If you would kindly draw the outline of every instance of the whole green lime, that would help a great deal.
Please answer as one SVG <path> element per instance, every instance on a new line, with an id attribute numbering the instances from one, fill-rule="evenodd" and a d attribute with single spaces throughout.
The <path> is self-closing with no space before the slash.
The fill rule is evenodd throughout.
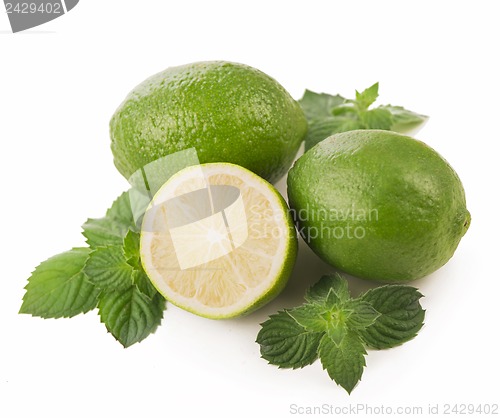
<path id="1" fill-rule="evenodd" d="M 194 63 L 170 68 L 149 78 L 135 88 L 117 109 L 110 122 L 111 147 L 116 168 L 127 180 L 135 172 L 147 164 L 160 158 L 178 151 L 194 147 L 201 163 L 216 162 L 229 162 L 243 166 L 271 182 L 275 182 L 287 172 L 307 131 L 307 122 L 299 105 L 279 83 L 259 70 L 243 64 L 220 61 Z"/>
<path id="2" fill-rule="evenodd" d="M 288 176 L 288 197 L 301 235 L 312 249 L 325 261 L 337 268 L 355 276 L 386 282 L 402 282 L 421 278 L 440 268 L 451 258 L 470 223 L 470 214 L 466 208 L 465 193 L 459 177 L 449 164 L 434 150 L 422 142 L 394 132 L 375 130 L 357 130 L 331 136 L 318 144 L 296 161 Z"/>

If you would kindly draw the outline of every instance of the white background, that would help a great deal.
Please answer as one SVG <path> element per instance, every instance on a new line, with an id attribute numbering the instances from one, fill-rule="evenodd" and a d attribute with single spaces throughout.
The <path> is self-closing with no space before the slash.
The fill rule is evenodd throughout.
<path id="1" fill-rule="evenodd" d="M 68 15 L 23 33 L 12 34 L 4 10 L 0 3 L 0 165 L 2 186 L 0 239 L 2 268 L 1 291 L 0 415 L 8 417 L 157 416 L 288 417 L 296 406 L 357 406 L 384 407 L 440 405 L 462 403 L 499 403 L 498 325 L 499 321 L 498 210 L 500 90 L 499 81 L 498 41 L 500 37 L 498 1 L 427 1 L 221 1 L 83 0 Z M 426 324 L 416 339 L 396 349 L 369 352 L 363 379 L 350 397 L 330 380 L 318 362 L 300 371 L 280 370 L 259 358 L 259 347 L 254 341 L 262 321 L 279 309 L 300 304 L 305 289 L 330 269 L 302 246 L 295 271 L 285 292 L 263 309 L 243 319 L 213 321 L 194 316 L 170 305 L 159 330 L 143 342 L 125 350 L 106 331 L 95 312 L 72 319 L 48 320 L 17 315 L 28 276 L 38 263 L 55 254 L 84 243 L 79 226 L 89 217 L 100 217 L 115 197 L 128 187 L 114 167 L 109 146 L 108 120 L 127 92 L 144 79 L 166 67 L 215 58 L 251 64 L 275 78 L 298 100 L 305 88 L 349 96 L 379 80 L 381 104 L 399 104 L 432 117 L 417 136 L 445 156 L 459 174 L 466 190 L 472 224 L 452 260 L 435 274 L 413 283 L 426 296 L 421 302 L 427 311 Z M 351 290 L 354 295 L 371 285 L 352 278 Z"/>

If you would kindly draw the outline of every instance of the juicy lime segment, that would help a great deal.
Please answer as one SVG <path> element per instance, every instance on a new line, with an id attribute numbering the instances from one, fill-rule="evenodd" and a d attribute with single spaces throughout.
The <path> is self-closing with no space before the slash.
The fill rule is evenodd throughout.
<path id="1" fill-rule="evenodd" d="M 182 308 L 202 316 L 212 318 L 227 318 L 241 315 L 256 309 L 269 301 L 283 289 L 289 277 L 296 257 L 297 247 L 296 235 L 288 209 L 283 199 L 271 185 L 245 168 L 227 163 L 214 163 L 185 168 L 175 175 L 158 191 L 145 214 L 141 234 L 141 257 L 144 269 L 155 286 L 168 300 Z"/>

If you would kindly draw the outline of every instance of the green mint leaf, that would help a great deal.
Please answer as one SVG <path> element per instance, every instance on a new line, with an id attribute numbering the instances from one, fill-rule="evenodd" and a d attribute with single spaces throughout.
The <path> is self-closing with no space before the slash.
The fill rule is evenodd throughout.
<path id="1" fill-rule="evenodd" d="M 136 343 L 141 341 L 156 331 L 162 320 L 165 307 L 165 300 L 158 294 L 151 299 L 139 291 L 135 284 L 127 288 L 103 293 L 99 301 L 99 314 L 108 331 L 126 348 Z"/>
<path id="2" fill-rule="evenodd" d="M 369 302 L 359 299 L 352 299 L 345 303 L 343 306 L 344 309 L 350 312 L 346 320 L 346 323 L 349 329 L 364 329 L 372 325 L 377 319 L 381 315 Z"/>
<path id="3" fill-rule="evenodd" d="M 307 119 L 316 119 L 331 116 L 334 107 L 344 104 L 346 100 L 338 94 L 334 96 L 323 93 L 316 93 L 309 90 L 306 90 L 303 96 L 299 101 L 299 103 L 302 108 Z"/>
<path id="4" fill-rule="evenodd" d="M 129 230 L 123 241 L 123 252 L 127 263 L 134 268 L 132 278 L 134 283 L 142 293 L 152 298 L 156 295 L 157 291 L 144 271 L 140 259 L 140 234 L 136 232 Z"/>
<path id="5" fill-rule="evenodd" d="M 323 306 L 314 304 L 305 304 L 301 306 L 287 311 L 286 311 L 297 323 L 303 327 L 308 331 L 315 332 L 323 332 L 327 331 L 328 327 L 328 322 L 327 311 Z"/>
<path id="6" fill-rule="evenodd" d="M 123 240 L 123 250 L 126 261 L 131 266 L 135 269 L 142 269 L 140 258 L 140 234 L 131 230 L 129 230 Z"/>
<path id="7" fill-rule="evenodd" d="M 401 106 L 384 105 L 379 107 L 379 109 L 384 109 L 390 112 L 392 116 L 393 123 L 391 127 L 391 130 L 402 133 L 406 133 L 417 127 L 428 119 L 428 116 L 419 114 L 408 110 Z"/>
<path id="8" fill-rule="evenodd" d="M 423 295 L 416 289 L 410 286 L 398 285 L 388 285 L 372 289 L 360 296 L 360 299 L 371 304 L 372 306 L 380 315 L 373 324 L 360 332 L 361 337 L 368 346 L 378 349 L 390 348 L 401 344 L 414 338 L 422 327 L 425 315 L 425 312 L 420 305 L 419 300 Z"/>
<path id="9" fill-rule="evenodd" d="M 88 281 L 83 272 L 84 265 L 89 255 L 89 248 L 74 248 L 69 251 L 56 255 L 41 263 L 34 271 L 29 279 L 21 308 L 20 313 L 47 318 L 73 317 L 78 314 L 88 312 L 96 307 L 99 291 L 92 283 Z"/>
<path id="10" fill-rule="evenodd" d="M 333 116 L 344 116 L 348 117 L 352 119 L 357 119 L 358 110 L 357 108 L 352 101 L 349 101 L 345 103 L 337 106 L 333 108 L 331 112 Z"/>
<path id="11" fill-rule="evenodd" d="M 128 289 L 133 283 L 133 267 L 128 264 L 123 252 L 122 245 L 109 245 L 105 247 L 99 247 L 91 252 L 85 266 L 84 271 L 90 281 L 97 287 L 101 289 L 109 290 Z"/>
<path id="12" fill-rule="evenodd" d="M 355 332 L 347 332 L 338 346 L 327 334 L 323 336 L 319 345 L 319 356 L 323 367 L 328 373 L 331 379 L 341 386 L 349 393 L 351 392 L 361 378 L 363 373 L 363 369 L 366 364 L 364 356 L 366 352 L 361 339 Z"/>
<path id="13" fill-rule="evenodd" d="M 142 268 L 134 271 L 132 277 L 134 283 L 137 287 L 140 292 L 152 299 L 158 292 L 151 282 L 149 278 L 143 270 Z"/>
<path id="14" fill-rule="evenodd" d="M 329 308 L 338 303 L 342 303 L 350 299 L 347 280 L 338 274 L 326 275 L 322 276 L 320 280 L 307 291 L 305 297 L 306 301 L 310 303 L 325 306 Z"/>
<path id="15" fill-rule="evenodd" d="M 351 313 L 349 310 L 345 310 L 337 295 L 331 286 L 323 304 L 311 303 L 306 303 L 299 307 L 286 311 L 290 316 L 296 320 L 296 322 L 310 332 L 326 332 L 331 339 L 339 346 L 348 329 L 346 320 Z"/>
<path id="16" fill-rule="evenodd" d="M 360 93 L 356 90 L 356 103 L 360 110 L 366 110 L 372 104 L 377 100 L 378 94 L 379 83 L 377 82 Z"/>
<path id="17" fill-rule="evenodd" d="M 317 359 L 318 347 L 323 333 L 314 332 L 310 332 L 300 325 L 287 312 L 281 311 L 276 314 L 271 315 L 269 319 L 261 325 L 262 327 L 257 336 L 256 342 L 260 345 L 261 356 L 271 364 L 279 366 L 281 368 L 301 368 L 312 363 Z"/>
<path id="18" fill-rule="evenodd" d="M 379 108 L 370 110 L 359 113 L 364 129 L 375 129 L 390 130 L 393 124 L 393 118 L 391 113 L 387 109 Z"/>
<path id="19" fill-rule="evenodd" d="M 305 149 L 308 150 L 326 138 L 334 134 L 362 128 L 362 123 L 357 118 L 355 119 L 345 116 L 330 116 L 320 119 L 314 119 L 309 122 L 308 131 L 305 140 Z"/>
<path id="20" fill-rule="evenodd" d="M 347 325 L 345 321 L 337 319 L 328 323 L 327 336 L 332 340 L 335 345 L 340 346 L 342 342 L 348 331 Z"/>
<path id="21" fill-rule="evenodd" d="M 135 222 L 130 203 L 129 192 L 125 192 L 113 202 L 111 207 L 107 212 L 105 218 L 93 219 L 88 219 L 82 227 L 84 236 L 86 237 L 88 245 L 92 248 L 96 248 L 100 246 L 117 245 L 121 245 L 125 237 L 129 230 L 138 231 L 139 229 Z"/>

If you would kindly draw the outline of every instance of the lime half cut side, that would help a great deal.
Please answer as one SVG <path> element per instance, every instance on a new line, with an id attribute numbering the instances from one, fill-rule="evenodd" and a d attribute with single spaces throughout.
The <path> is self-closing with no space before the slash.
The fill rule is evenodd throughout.
<path id="1" fill-rule="evenodd" d="M 168 180 L 155 195 L 144 216 L 141 233 L 140 247 L 142 264 L 152 283 L 167 300 L 184 309 L 201 316 L 214 319 L 236 317 L 250 312 L 262 306 L 278 295 L 285 286 L 291 273 L 297 255 L 297 242 L 295 229 L 285 201 L 272 185 L 247 169 L 230 163 L 212 163 L 188 167 L 180 171 Z"/>

